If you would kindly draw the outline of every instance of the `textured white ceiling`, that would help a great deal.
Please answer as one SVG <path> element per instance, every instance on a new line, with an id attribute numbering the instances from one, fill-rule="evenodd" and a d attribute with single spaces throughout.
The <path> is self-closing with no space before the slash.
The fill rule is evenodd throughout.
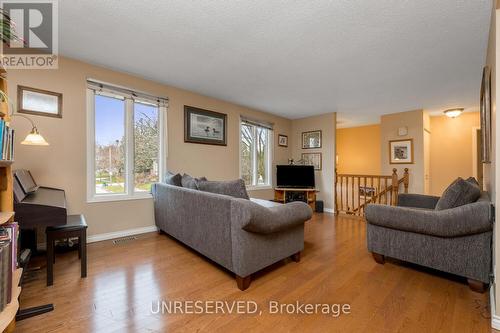
<path id="1" fill-rule="evenodd" d="M 335 111 L 339 112 L 340 125 L 376 122 L 380 114 L 423 108 L 436 109 L 458 106 L 469 107 L 477 106 L 482 67 L 485 61 L 492 0 L 314 0 L 293 1 L 263 0 L 241 1 L 209 1 L 65 0 L 60 2 L 60 54 L 111 68 L 290 118 L 298 118 Z"/>

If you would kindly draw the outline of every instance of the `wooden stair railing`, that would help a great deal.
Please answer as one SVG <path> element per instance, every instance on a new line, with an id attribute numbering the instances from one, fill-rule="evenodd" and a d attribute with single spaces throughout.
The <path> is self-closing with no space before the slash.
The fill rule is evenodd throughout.
<path id="1" fill-rule="evenodd" d="M 351 215 L 364 216 L 364 210 L 367 204 L 374 203 L 392 205 L 397 205 L 398 196 L 399 192 L 399 188 L 403 185 L 404 193 L 408 193 L 409 181 L 409 177 L 408 168 L 405 168 L 403 176 L 399 180 L 396 169 L 394 167 L 392 175 L 365 175 L 343 174 L 336 174 L 335 181 L 336 200 L 335 205 L 335 210 L 336 214 L 341 213 Z"/>

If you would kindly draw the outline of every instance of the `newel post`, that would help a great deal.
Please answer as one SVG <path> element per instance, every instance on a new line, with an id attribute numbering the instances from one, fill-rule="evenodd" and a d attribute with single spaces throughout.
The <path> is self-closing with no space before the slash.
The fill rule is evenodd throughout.
<path id="1" fill-rule="evenodd" d="M 335 169 L 335 177 L 334 182 L 335 204 L 334 202 L 335 208 L 335 215 L 339 216 L 338 215 L 339 211 L 338 210 L 338 200 L 337 196 L 338 192 L 337 190 L 338 182 L 338 171 L 336 167 Z"/>
<path id="2" fill-rule="evenodd" d="M 395 206 L 397 205 L 398 190 L 399 186 L 398 181 L 397 169 L 395 168 L 393 168 L 392 179 L 392 205 Z"/>
<path id="3" fill-rule="evenodd" d="M 410 169 L 406 168 L 404 170 L 404 182 L 403 180 L 404 188 L 404 193 L 408 194 L 409 180 L 409 170 Z"/>

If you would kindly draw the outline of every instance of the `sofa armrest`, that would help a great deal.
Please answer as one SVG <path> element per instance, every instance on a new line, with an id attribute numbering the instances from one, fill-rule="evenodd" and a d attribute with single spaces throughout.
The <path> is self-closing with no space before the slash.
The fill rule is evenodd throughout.
<path id="1" fill-rule="evenodd" d="M 368 205 L 365 212 L 367 223 L 393 229 L 441 237 L 456 237 L 492 231 L 491 212 L 490 202 L 476 202 L 474 203 L 465 205 L 451 209 L 435 211 L 404 207 L 398 207 L 383 205 Z"/>
<path id="2" fill-rule="evenodd" d="M 440 197 L 436 196 L 425 195 L 417 194 L 408 194 L 398 194 L 398 206 L 405 207 L 425 208 L 430 209 L 434 209 Z"/>
<path id="3" fill-rule="evenodd" d="M 302 224 L 304 223 L 312 217 L 312 210 L 305 202 L 293 202 L 273 207 L 264 207 L 247 200 L 243 202 L 250 213 L 248 219 L 242 224 L 241 228 L 246 231 L 255 233 L 266 234 L 274 233 L 286 230 Z M 241 202 L 241 198 L 237 200 Z"/>

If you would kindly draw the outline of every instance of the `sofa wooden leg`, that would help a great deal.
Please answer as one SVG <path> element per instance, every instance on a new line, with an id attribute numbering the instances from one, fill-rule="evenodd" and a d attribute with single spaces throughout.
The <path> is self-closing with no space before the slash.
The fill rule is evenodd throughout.
<path id="1" fill-rule="evenodd" d="M 291 259 L 295 262 L 300 262 L 301 257 L 301 253 L 300 251 L 296 253 L 291 256 Z"/>
<path id="2" fill-rule="evenodd" d="M 251 275 L 244 277 L 243 277 L 236 275 L 236 280 L 238 288 L 243 291 L 245 290 L 250 286 L 251 282 Z"/>
<path id="3" fill-rule="evenodd" d="M 372 252 L 372 255 L 375 261 L 379 264 L 383 264 L 385 263 L 385 259 L 384 255 L 379 254 Z"/>
<path id="4" fill-rule="evenodd" d="M 475 292 L 482 293 L 484 293 L 487 289 L 487 284 L 484 283 L 480 281 L 472 279 L 467 279 L 468 284 L 470 289 Z"/>

